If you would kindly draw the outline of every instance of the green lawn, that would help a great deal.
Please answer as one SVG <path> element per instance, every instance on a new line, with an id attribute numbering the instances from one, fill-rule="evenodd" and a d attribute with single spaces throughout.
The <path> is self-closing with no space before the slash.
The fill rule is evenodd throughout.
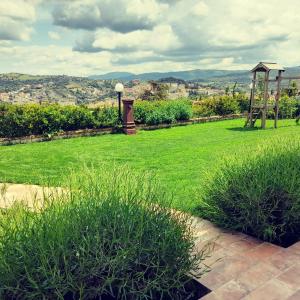
<path id="1" fill-rule="evenodd" d="M 218 162 L 224 154 L 229 154 L 235 151 L 241 151 L 250 146 L 261 142 L 272 137 L 289 135 L 296 139 L 300 139 L 300 126 L 296 126 L 294 120 L 280 121 L 280 128 L 263 130 L 246 130 L 242 128 L 245 120 L 231 120 L 211 123 L 193 125 L 153 131 L 139 131 L 136 136 L 114 135 L 80 138 L 22 145 L 8 146 L 0 146 L 0 181 L 4 182 L 27 183 L 39 184 L 44 182 L 45 178 L 53 180 L 57 185 L 61 177 L 67 173 L 69 167 L 78 167 L 84 163 L 93 165 L 97 167 L 104 163 L 129 164 L 133 169 L 154 171 L 160 177 L 162 182 L 174 193 L 174 204 L 178 209 L 189 210 L 197 205 L 195 198 L 195 190 L 200 187 L 205 172 L 211 170 Z M 268 123 L 269 128 L 274 123 Z"/>

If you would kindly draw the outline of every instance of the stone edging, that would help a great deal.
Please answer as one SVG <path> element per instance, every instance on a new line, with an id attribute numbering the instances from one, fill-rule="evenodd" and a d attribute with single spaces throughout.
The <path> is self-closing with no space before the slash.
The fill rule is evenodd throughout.
<path id="1" fill-rule="evenodd" d="M 72 131 L 60 132 L 53 135 L 47 135 L 49 136 L 41 135 L 37 135 L 27 136 L 16 138 L 0 138 L 0 145 L 5 145 L 24 144 L 28 143 L 48 141 L 53 140 L 73 138 L 77 137 L 92 136 L 117 133 L 118 132 L 117 128 L 109 127 L 108 128 L 92 129 L 88 129 Z M 179 126 L 184 126 L 193 124 L 211 122 L 216 121 L 236 119 L 244 117 L 244 114 L 231 114 L 233 115 L 220 116 L 216 116 L 196 118 L 191 119 L 187 121 L 180 121 L 176 123 L 170 124 L 162 124 L 149 126 L 147 125 L 137 125 L 137 129 L 142 130 L 153 130 L 158 129 L 169 128 Z"/>

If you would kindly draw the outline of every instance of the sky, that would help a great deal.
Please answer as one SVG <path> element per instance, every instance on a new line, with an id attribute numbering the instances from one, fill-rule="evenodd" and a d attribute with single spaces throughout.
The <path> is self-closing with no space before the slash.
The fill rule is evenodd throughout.
<path id="1" fill-rule="evenodd" d="M 0 0 L 0 73 L 13 72 L 35 74 L 61 74 L 83 76 L 119 71 L 136 73 L 173 71 L 199 69 L 249 70 L 259 61 L 277 62 L 285 66 L 300 66 L 300 25 L 299 0 L 253 0 L 249 1 L 235 0 L 29 0 Z"/>

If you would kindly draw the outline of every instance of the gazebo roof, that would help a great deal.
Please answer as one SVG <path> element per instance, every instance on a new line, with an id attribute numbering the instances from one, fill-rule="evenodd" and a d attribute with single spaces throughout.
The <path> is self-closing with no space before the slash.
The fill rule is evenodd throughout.
<path id="1" fill-rule="evenodd" d="M 265 62 L 261 62 L 254 68 L 253 68 L 251 72 L 256 72 L 254 71 L 262 72 L 273 71 L 271 70 L 285 71 L 285 69 L 280 65 L 276 63 Z"/>

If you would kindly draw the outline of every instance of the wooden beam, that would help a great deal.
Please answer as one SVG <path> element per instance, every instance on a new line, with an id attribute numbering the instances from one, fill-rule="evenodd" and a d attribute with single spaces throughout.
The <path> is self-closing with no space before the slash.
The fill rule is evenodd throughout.
<path id="1" fill-rule="evenodd" d="M 279 80 L 277 79 L 270 79 L 268 80 L 269 84 L 271 82 L 276 82 Z M 257 83 L 261 82 L 265 82 L 265 80 L 264 79 L 260 79 L 259 81 L 259 79 L 255 81 Z M 253 84 L 254 82 L 254 80 L 252 80 Z"/>
<path id="2" fill-rule="evenodd" d="M 254 126 L 253 121 L 253 109 L 255 97 L 256 83 L 257 74 L 256 70 L 253 74 L 253 78 L 252 83 L 253 85 L 251 90 L 250 101 L 249 110 L 248 115 L 249 113 L 248 118 L 246 124 L 249 122 L 250 122 L 250 127 L 252 127 Z"/>
<path id="3" fill-rule="evenodd" d="M 269 77 L 270 73 L 269 71 L 265 73 L 265 77 L 264 92 L 264 97 L 263 102 L 264 100 L 263 106 L 261 118 L 261 128 L 264 129 L 266 128 L 267 109 L 268 100 L 269 84 L 268 86 L 269 81 Z"/>
<path id="4" fill-rule="evenodd" d="M 300 80 L 300 76 L 281 76 L 281 80 Z"/>
<path id="5" fill-rule="evenodd" d="M 278 124 L 279 108 L 279 102 L 281 95 L 281 90 L 280 90 L 282 78 L 282 71 L 278 71 L 278 73 L 277 80 L 278 78 L 277 85 L 277 91 L 275 99 L 276 99 L 275 104 L 275 114 L 274 123 L 274 127 L 277 128 Z"/>

